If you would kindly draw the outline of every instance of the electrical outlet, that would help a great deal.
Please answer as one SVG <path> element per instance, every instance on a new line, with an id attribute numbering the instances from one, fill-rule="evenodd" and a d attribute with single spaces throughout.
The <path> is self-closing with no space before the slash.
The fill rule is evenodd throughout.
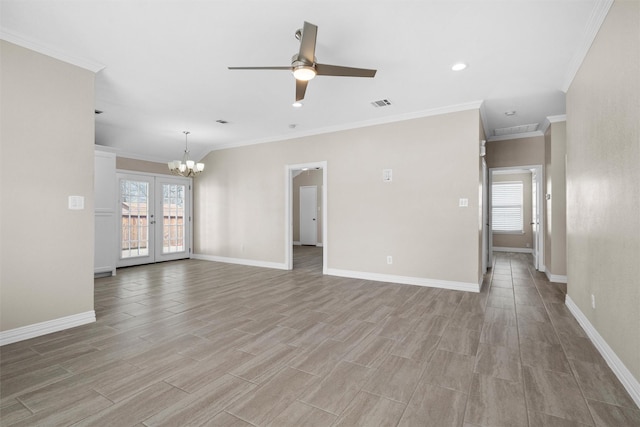
<path id="1" fill-rule="evenodd" d="M 393 262 L 392 256 L 387 256 L 387 264 L 392 264 Z"/>
<path id="2" fill-rule="evenodd" d="M 468 198 L 460 198 L 459 201 L 459 207 L 468 207 L 469 205 L 469 203 Z"/>
<path id="3" fill-rule="evenodd" d="M 591 304 L 593 309 L 595 309 L 596 308 L 595 295 L 593 294 L 591 294 Z"/>

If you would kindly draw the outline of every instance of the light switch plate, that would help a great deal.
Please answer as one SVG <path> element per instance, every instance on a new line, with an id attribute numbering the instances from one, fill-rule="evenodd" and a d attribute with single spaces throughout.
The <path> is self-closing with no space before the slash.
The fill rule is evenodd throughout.
<path id="1" fill-rule="evenodd" d="M 392 182 L 392 169 L 383 169 L 383 182 Z"/>
<path id="2" fill-rule="evenodd" d="M 68 209 L 73 210 L 83 210 L 84 208 L 84 197 L 82 196 L 69 196 L 68 199 Z"/>

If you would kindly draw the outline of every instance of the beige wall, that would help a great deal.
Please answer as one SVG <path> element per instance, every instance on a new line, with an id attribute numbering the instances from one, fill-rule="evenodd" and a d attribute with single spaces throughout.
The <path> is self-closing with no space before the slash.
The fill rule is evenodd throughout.
<path id="1" fill-rule="evenodd" d="M 94 196 L 94 73 L 0 40 L 1 106 L 1 215 L 0 330 L 5 331 L 93 310 Z M 68 198 L 72 195 L 84 196 L 84 210 L 68 210 Z"/>
<path id="2" fill-rule="evenodd" d="M 335 269 L 472 283 L 479 282 L 479 161 L 479 110 L 469 110 L 456 113 L 422 118 L 278 142 L 214 151 L 204 158 L 207 168 L 194 182 L 195 217 L 194 230 L 195 254 L 285 263 L 285 165 L 327 161 L 327 198 L 328 268 Z M 382 171 L 385 167 L 393 169 L 393 183 L 382 183 Z M 469 199 L 469 208 L 458 208 L 458 200 L 462 197 Z M 386 264 L 387 255 L 393 256 L 393 265 Z"/>
<path id="3" fill-rule="evenodd" d="M 302 171 L 300 174 L 293 178 L 292 189 L 292 197 L 293 201 L 292 205 L 293 215 L 293 242 L 300 242 L 300 186 L 317 186 L 317 206 L 318 210 L 316 219 L 317 223 L 317 241 L 320 245 L 322 242 L 322 198 L 323 170 L 312 170 Z"/>
<path id="4" fill-rule="evenodd" d="M 566 276 L 566 190 L 565 167 L 566 143 L 566 121 L 551 123 L 545 134 L 545 168 L 546 174 L 544 194 L 551 195 L 550 199 L 544 199 L 545 207 L 543 212 L 545 228 L 545 249 L 544 254 L 546 271 L 552 275 Z"/>
<path id="5" fill-rule="evenodd" d="M 171 175 L 171 174 L 166 163 L 161 163 L 141 160 L 121 157 L 116 157 L 116 169 L 156 174 L 160 174 Z"/>
<path id="6" fill-rule="evenodd" d="M 567 93 L 567 255 L 568 295 L 635 377 L 640 381 L 640 251 L 640 78 L 640 1 L 615 1 Z M 591 294 L 596 297 L 596 310 L 591 307 Z"/>
<path id="7" fill-rule="evenodd" d="M 492 182 L 519 181 L 523 183 L 523 223 L 524 233 L 520 234 L 515 234 L 493 233 L 493 247 L 517 248 L 528 249 L 532 248 L 533 239 L 532 234 L 532 230 L 530 225 L 532 216 L 532 176 L 530 172 L 528 173 L 506 174 L 494 174 L 492 178 Z"/>
<path id="8" fill-rule="evenodd" d="M 544 136 L 539 136 L 530 137 L 498 141 L 490 141 L 486 143 L 487 151 L 486 157 L 487 159 L 487 164 L 489 168 L 506 167 L 533 165 L 544 165 L 545 160 L 545 156 L 544 152 L 545 144 Z"/>

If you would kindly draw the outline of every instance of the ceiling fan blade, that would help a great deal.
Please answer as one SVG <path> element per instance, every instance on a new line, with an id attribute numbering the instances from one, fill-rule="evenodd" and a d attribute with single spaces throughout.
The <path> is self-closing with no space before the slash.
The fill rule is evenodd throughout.
<path id="1" fill-rule="evenodd" d="M 315 52 L 317 32 L 317 26 L 309 23 L 305 21 L 304 23 L 300 45 L 299 58 L 303 58 L 305 60 L 310 64 L 313 64 L 315 61 Z"/>
<path id="2" fill-rule="evenodd" d="M 308 81 L 296 80 L 296 101 L 300 101 L 304 98 L 306 90 L 308 83 Z"/>
<path id="3" fill-rule="evenodd" d="M 317 75 L 338 76 L 357 77 L 366 77 L 373 78 L 378 70 L 370 69 L 358 68 L 339 66 L 323 64 L 316 64 L 315 67 L 316 67 Z"/>
<path id="4" fill-rule="evenodd" d="M 291 71 L 293 67 L 289 66 L 265 66 L 261 67 L 259 66 L 257 67 L 228 67 L 229 70 L 286 70 Z"/>

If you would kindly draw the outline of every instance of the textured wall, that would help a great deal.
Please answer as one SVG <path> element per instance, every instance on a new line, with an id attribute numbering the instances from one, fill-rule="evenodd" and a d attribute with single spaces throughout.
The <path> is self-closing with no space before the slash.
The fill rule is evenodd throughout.
<path id="1" fill-rule="evenodd" d="M 640 77 L 640 1 L 616 1 L 612 6 L 567 94 L 567 250 L 568 294 L 635 377 L 640 380 L 640 270 Z M 591 294 L 596 297 L 596 310 L 591 307 Z"/>

